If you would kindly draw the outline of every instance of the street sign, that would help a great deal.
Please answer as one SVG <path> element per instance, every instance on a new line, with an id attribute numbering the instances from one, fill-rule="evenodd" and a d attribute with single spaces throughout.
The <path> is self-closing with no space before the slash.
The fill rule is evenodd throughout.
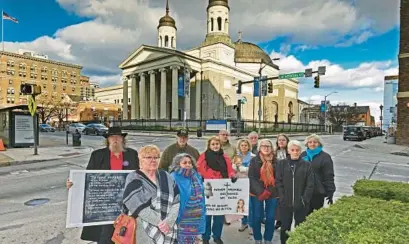
<path id="1" fill-rule="evenodd" d="M 261 77 L 256 77 L 254 78 L 253 89 L 253 96 L 255 97 L 259 97 L 260 89 L 260 85 L 259 78 Z M 262 76 L 261 78 L 262 92 L 262 96 L 266 96 L 267 94 L 267 76 Z M 265 88 L 265 90 L 262 89 Z"/>
<path id="2" fill-rule="evenodd" d="M 312 68 L 308 68 L 310 69 L 305 69 L 305 77 L 312 77 L 312 72 L 313 72 Z"/>
<path id="3" fill-rule="evenodd" d="M 299 78 L 303 78 L 305 74 L 303 73 L 305 72 L 297 72 L 299 73 L 295 73 L 281 74 L 279 75 L 279 79 L 284 79 Z"/>
<path id="4" fill-rule="evenodd" d="M 318 69 L 318 75 L 325 75 L 326 71 L 326 66 L 319 66 Z"/>
<path id="5" fill-rule="evenodd" d="M 36 113 L 37 107 L 36 103 L 32 96 L 29 96 L 28 101 L 28 107 L 30 114 L 34 117 Z"/>
<path id="6" fill-rule="evenodd" d="M 325 112 L 326 108 L 326 106 L 325 101 L 321 101 L 321 105 L 320 110 L 321 112 Z"/>

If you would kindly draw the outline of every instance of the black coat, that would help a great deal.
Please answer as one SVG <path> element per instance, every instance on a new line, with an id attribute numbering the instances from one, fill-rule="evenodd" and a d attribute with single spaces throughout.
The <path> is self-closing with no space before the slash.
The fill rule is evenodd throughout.
<path id="1" fill-rule="evenodd" d="M 263 193 L 264 190 L 268 190 L 271 194 L 271 197 L 275 197 L 274 198 L 278 196 L 278 193 L 276 187 L 272 186 L 265 188 L 264 183 L 261 179 L 260 175 L 260 171 L 262 164 L 261 158 L 258 154 L 257 156 L 251 159 L 249 168 L 248 173 L 248 175 L 250 183 L 250 193 L 256 196 L 258 196 Z M 273 165 L 274 171 L 274 175 L 276 171 L 275 168 L 275 162 Z"/>
<path id="2" fill-rule="evenodd" d="M 82 231 L 81 238 L 83 240 L 98 242 L 100 239 L 109 240 L 111 239 L 114 230 L 113 225 L 101 225 L 97 226 L 90 226 L 84 227 Z M 92 152 L 88 165 L 86 169 L 89 170 L 110 170 L 110 151 L 108 147 L 99 149 Z M 134 170 L 139 169 L 139 163 L 138 154 L 136 150 L 127 147 L 123 153 L 123 160 L 129 162 L 129 165 L 123 167 L 123 170 Z M 113 242 L 111 242 L 107 241 L 103 243 L 109 244 Z"/>
<path id="3" fill-rule="evenodd" d="M 279 193 L 280 203 L 287 207 L 293 207 L 296 209 L 307 207 L 310 202 L 314 189 L 314 175 L 310 163 L 301 158 L 294 162 L 294 169 L 291 169 L 290 162 L 292 161 L 289 159 L 280 160 L 277 164 L 276 169 L 276 186 Z"/>
<path id="4" fill-rule="evenodd" d="M 334 167 L 333 162 L 331 156 L 327 153 L 322 150 L 319 154 L 314 157 L 311 163 L 312 169 L 315 175 L 315 187 L 314 194 L 318 194 L 328 196 L 333 196 L 336 189 L 334 178 Z M 303 152 L 300 157 L 305 157 L 307 152 Z"/>

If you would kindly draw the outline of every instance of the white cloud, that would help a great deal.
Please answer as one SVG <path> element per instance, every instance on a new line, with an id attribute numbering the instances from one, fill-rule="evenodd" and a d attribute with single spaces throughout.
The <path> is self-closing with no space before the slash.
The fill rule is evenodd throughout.
<path id="1" fill-rule="evenodd" d="M 398 74 L 398 67 L 393 65 L 391 61 L 377 62 L 365 62 L 354 68 L 346 69 L 337 64 L 332 63 L 327 60 L 316 60 L 312 61 L 307 64 L 304 64 L 292 55 L 288 56 L 273 51 L 270 56 L 273 57 L 278 57 L 281 59 L 275 62 L 280 66 L 280 73 L 299 72 L 303 71 L 307 68 L 311 68 L 316 71 L 319 66 L 326 66 L 326 74 L 320 78 L 320 86 L 324 88 L 328 87 L 332 87 L 340 89 L 374 88 L 377 92 L 383 90 L 384 76 L 389 75 Z"/>
<path id="2" fill-rule="evenodd" d="M 259 42 L 268 41 L 281 36 L 289 36 L 297 50 L 304 50 L 322 44 L 329 44 L 350 45 L 363 42 L 370 37 L 386 31 L 396 26 L 398 13 L 393 9 L 398 9 L 398 0 L 385 1 L 385 3 L 375 4 L 368 0 L 355 1 L 353 6 L 349 0 L 257 0 L 257 4 L 249 4 L 249 0 L 230 1 L 230 32 L 232 39 L 236 39 L 238 30 L 243 31 L 243 37 L 245 41 Z M 72 13 L 92 19 L 91 20 L 57 30 L 53 37 L 43 36 L 31 42 L 15 43 L 5 42 L 6 49 L 14 51 L 23 48 L 47 54 L 54 59 L 83 65 L 87 75 L 103 72 L 114 75 L 119 73 L 117 66 L 131 52 L 142 44 L 156 45 L 156 35 L 159 18 L 165 14 L 164 6 L 166 0 L 121 0 L 119 5 L 117 0 L 56 0 L 61 6 Z M 170 14 L 176 21 L 178 29 L 178 47 L 183 50 L 199 45 L 203 40 L 206 33 L 206 8 L 209 1 L 171 0 L 170 5 Z M 296 68 L 302 66 L 302 64 L 286 60 Z M 291 49 L 291 45 L 284 45 L 281 50 L 285 52 Z M 374 83 L 366 79 L 365 83 Z"/>

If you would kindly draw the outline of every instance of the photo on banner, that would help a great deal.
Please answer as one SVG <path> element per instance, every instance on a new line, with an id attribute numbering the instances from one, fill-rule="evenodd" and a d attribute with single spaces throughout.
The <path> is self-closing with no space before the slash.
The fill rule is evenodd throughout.
<path id="1" fill-rule="evenodd" d="M 205 179 L 204 182 L 206 202 L 206 207 L 207 215 L 248 215 L 249 199 L 249 179 L 239 179 L 233 184 L 230 179 Z"/>
<path id="2" fill-rule="evenodd" d="M 67 211 L 66 226 L 68 228 L 99 225 L 112 224 L 120 214 L 122 209 L 121 204 L 125 185 L 126 177 L 133 170 L 70 170 L 70 178 L 74 185 L 69 190 Z"/>

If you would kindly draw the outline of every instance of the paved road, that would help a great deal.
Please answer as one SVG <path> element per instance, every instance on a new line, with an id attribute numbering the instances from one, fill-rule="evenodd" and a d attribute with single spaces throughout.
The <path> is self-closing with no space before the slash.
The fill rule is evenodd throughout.
<path id="1" fill-rule="evenodd" d="M 0 168 L 0 243 L 14 243 L 55 244 L 64 243 L 68 244 L 79 243 L 86 243 L 79 240 L 80 229 L 66 229 L 65 224 L 67 193 L 64 184 L 70 169 L 80 169 L 86 165 L 89 158 L 84 156 L 79 158 Z M 351 186 L 356 179 L 372 176 L 371 178 L 404 181 L 409 181 L 409 171 L 408 158 L 381 153 L 367 149 L 354 148 L 355 142 L 343 142 L 339 136 L 324 136 L 325 150 L 333 156 L 335 164 L 337 192 L 335 197 L 352 194 Z M 223 238 L 226 243 L 253 243 L 247 233 L 238 233 L 239 222 L 225 227 Z M 157 144 L 161 149 L 175 140 L 171 138 L 140 137 L 134 138 L 132 136 L 128 138 L 130 147 L 137 148 L 145 144 Z M 102 145 L 101 137 L 83 136 L 83 143 L 89 145 L 98 147 Z M 47 198 L 51 200 L 47 203 L 36 207 L 25 206 L 24 202 L 37 198 Z M 205 140 L 191 140 L 191 144 L 203 150 L 205 146 Z M 63 134 L 56 133 L 52 135 L 42 135 L 46 137 L 59 137 L 64 138 Z M 373 143 L 380 143 L 380 138 L 372 139 Z M 274 243 L 278 243 L 278 232 L 274 239 Z M 138 242 L 144 243 L 143 239 Z"/>

